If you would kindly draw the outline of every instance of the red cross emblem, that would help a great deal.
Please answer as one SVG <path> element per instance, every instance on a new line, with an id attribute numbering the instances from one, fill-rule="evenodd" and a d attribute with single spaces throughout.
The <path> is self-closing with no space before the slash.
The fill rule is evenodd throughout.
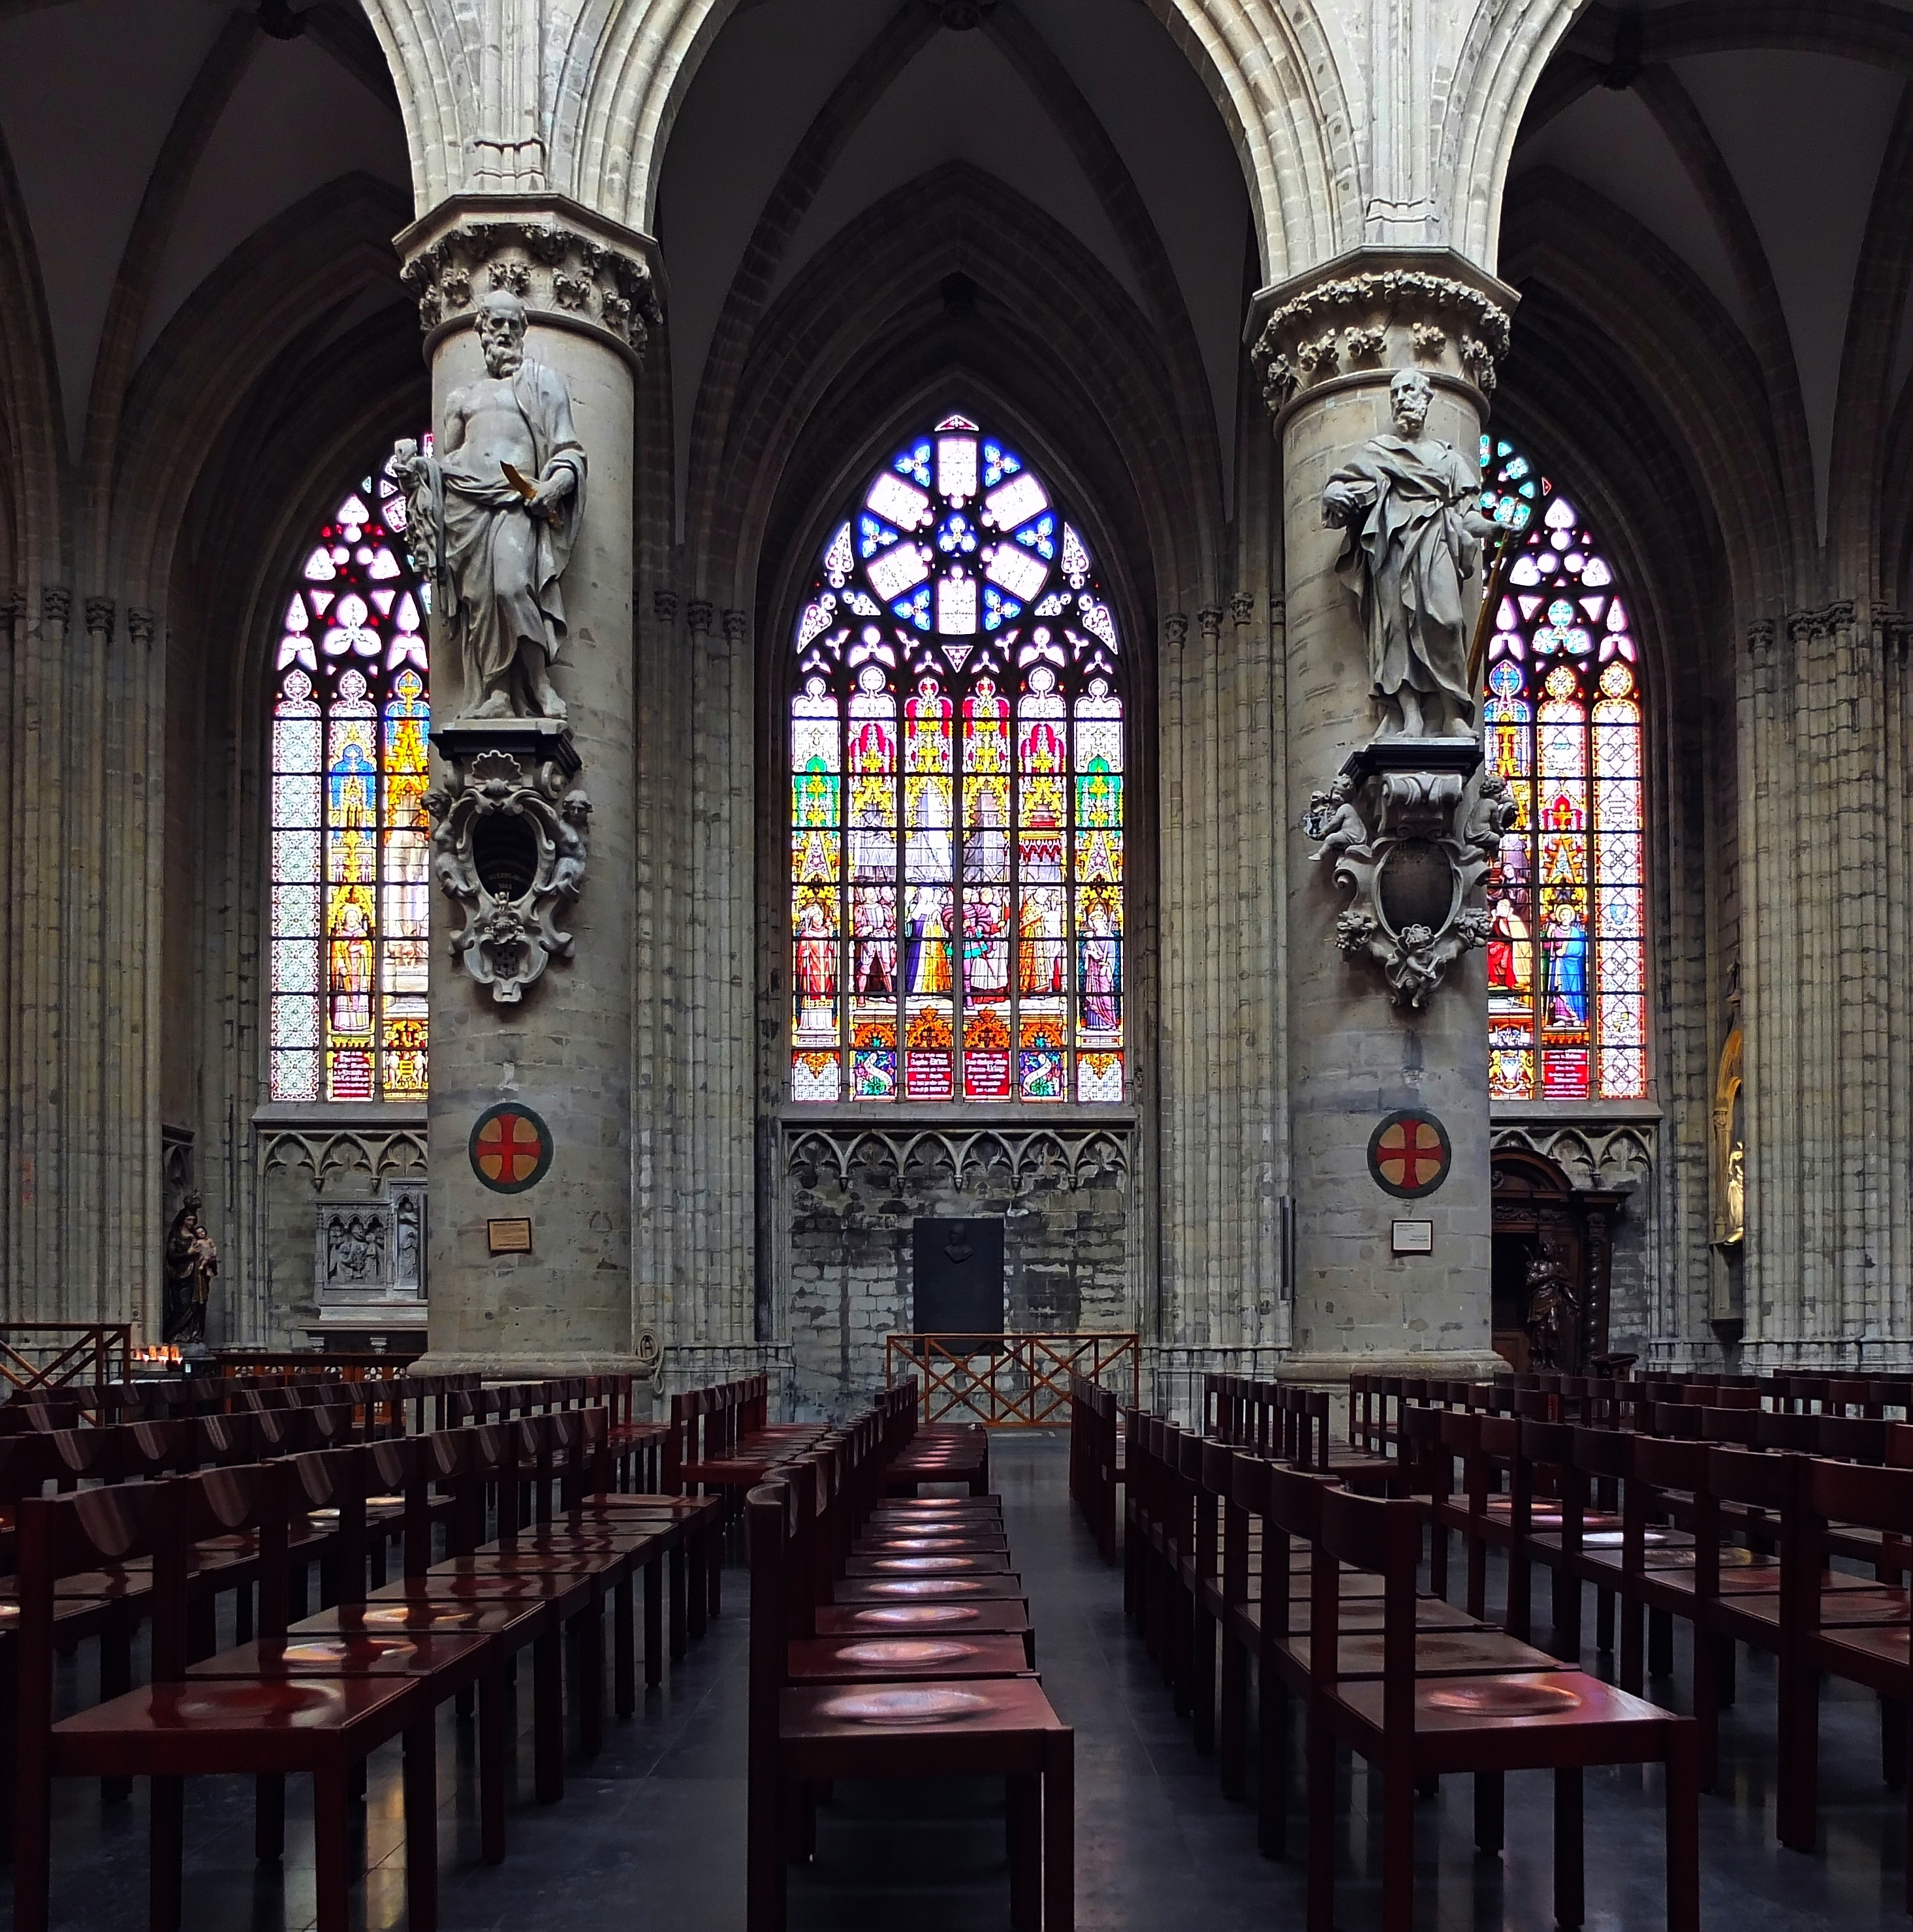
<path id="1" fill-rule="evenodd" d="M 537 1114 L 523 1106 L 507 1102 L 487 1110 L 473 1126 L 468 1152 L 475 1174 L 489 1188 L 503 1193 L 523 1191 L 541 1179 L 550 1162 L 553 1144 L 549 1129 Z"/>
<path id="2" fill-rule="evenodd" d="M 1434 1117 L 1409 1111 L 1391 1114 L 1380 1124 L 1371 1138 L 1369 1150 L 1369 1170 L 1375 1180 L 1387 1192 L 1407 1198 L 1431 1192 L 1445 1180 L 1453 1154 L 1447 1131 Z"/>

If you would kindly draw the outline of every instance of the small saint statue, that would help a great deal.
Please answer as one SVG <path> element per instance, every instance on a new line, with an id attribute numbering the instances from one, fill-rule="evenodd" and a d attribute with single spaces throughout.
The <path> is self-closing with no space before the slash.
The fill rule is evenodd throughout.
<path id="1" fill-rule="evenodd" d="M 1548 1370 L 1569 1370 L 1579 1308 L 1570 1286 L 1565 1267 L 1552 1249 L 1544 1246 L 1528 1265 L 1525 1282 L 1530 1297 L 1526 1324 L 1530 1342 L 1531 1366 Z"/>
<path id="2" fill-rule="evenodd" d="M 1424 372 L 1407 369 L 1395 374 L 1390 390 L 1396 433 L 1375 436 L 1329 479 L 1321 500 L 1324 524 L 1347 532 L 1336 573 L 1360 602 L 1368 643 L 1372 696 L 1384 706 L 1383 736 L 1471 737 L 1476 712 L 1468 667 L 1474 621 L 1466 607 L 1465 586 L 1480 568 L 1483 542 L 1495 527 L 1479 510 L 1478 466 L 1448 442 L 1425 433 L 1433 388 Z"/>
<path id="3" fill-rule="evenodd" d="M 583 507 L 586 458 L 573 427 L 569 394 L 562 375 L 524 355 L 526 309 L 508 290 L 494 290 L 478 303 L 475 322 L 487 374 L 448 397 L 442 433 L 434 453 L 425 454 L 409 439 L 396 445 L 391 470 L 406 494 L 409 544 L 414 565 L 433 582 L 435 626 L 460 667 L 465 715 L 482 718 L 529 716 L 563 719 L 567 710 L 549 675 L 567 636 L 561 582 L 577 536 Z"/>
<path id="4" fill-rule="evenodd" d="M 187 1195 L 168 1231 L 163 1252 L 165 1282 L 162 1338 L 168 1343 L 204 1342 L 211 1280 L 218 1268 L 218 1250 L 199 1216 L 203 1201 L 198 1193 Z"/>

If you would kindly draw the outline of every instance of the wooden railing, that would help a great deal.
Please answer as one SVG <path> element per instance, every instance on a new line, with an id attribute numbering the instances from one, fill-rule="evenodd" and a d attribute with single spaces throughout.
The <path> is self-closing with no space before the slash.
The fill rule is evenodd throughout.
<path id="1" fill-rule="evenodd" d="M 127 1379 L 130 1373 L 133 1335 L 130 1324 L 45 1322 L 0 1323 L 0 1376 L 10 1392 L 8 1399 L 28 1396 L 72 1384 L 97 1384 Z"/>
<path id="2" fill-rule="evenodd" d="M 1118 1388 L 1132 1408 L 1140 1405 L 1140 1345 L 1136 1333 L 1099 1332 L 1005 1334 L 1000 1335 L 893 1334 L 886 1337 L 886 1385 L 913 1374 L 919 1379 L 922 1422 L 932 1424 L 951 1419 L 1005 1427 L 1063 1426 L 1069 1420 L 1072 1375 Z"/>

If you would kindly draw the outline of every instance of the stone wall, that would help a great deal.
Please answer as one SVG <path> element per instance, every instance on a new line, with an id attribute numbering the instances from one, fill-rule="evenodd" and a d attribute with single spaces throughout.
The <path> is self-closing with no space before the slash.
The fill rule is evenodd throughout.
<path id="1" fill-rule="evenodd" d="M 1131 1177 L 1132 1129 L 1093 1130 L 1072 1135 L 1015 1127 L 970 1132 L 806 1130 L 785 1128 L 781 1224 L 784 1231 L 779 1330 L 790 1338 L 799 1415 L 838 1415 L 855 1408 L 885 1377 L 886 1335 L 913 1329 L 913 1225 L 917 1216 L 1004 1221 L 1005 1325 L 1013 1332 L 1135 1329 L 1140 1253 Z"/>

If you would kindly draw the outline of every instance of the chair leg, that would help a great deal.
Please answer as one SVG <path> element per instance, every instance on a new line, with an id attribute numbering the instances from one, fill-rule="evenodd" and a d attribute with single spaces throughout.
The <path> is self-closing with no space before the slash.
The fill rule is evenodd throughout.
<path id="1" fill-rule="evenodd" d="M 747 1775 L 747 1932 L 784 1932 L 787 1882 L 784 1850 L 784 1800 L 776 1766 L 756 1761 L 763 1754 L 754 1750 Z"/>
<path id="2" fill-rule="evenodd" d="M 1431 1526 L 1429 1556 L 1431 1591 L 1437 1598 L 1446 1599 L 1448 1586 L 1448 1531 L 1439 1523 Z"/>
<path id="3" fill-rule="evenodd" d="M 628 1573 L 617 1582 L 613 1592 L 613 1633 L 615 1714 L 621 1719 L 634 1714 L 637 1700 L 634 1580 Z"/>
<path id="4" fill-rule="evenodd" d="M 429 1708 L 404 1732 L 403 1772 L 406 1852 L 406 1888 L 409 1932 L 436 1932 L 438 1903 L 436 1737 L 435 1712 Z"/>
<path id="5" fill-rule="evenodd" d="M 647 1688 L 655 1688 L 661 1683 L 664 1648 L 663 1599 L 664 1564 L 662 1558 L 654 1558 L 646 1567 L 643 1576 L 644 1677 Z"/>
<path id="6" fill-rule="evenodd" d="M 1220 1718 L 1218 1742 L 1220 1788 L 1225 1797 L 1240 1800 L 1247 1789 L 1246 1771 L 1247 1660 L 1245 1650 L 1225 1622 L 1221 1634 Z"/>
<path id="7" fill-rule="evenodd" d="M 1902 1789 L 1906 1780 L 1907 1757 L 1906 1748 L 1908 1706 L 1903 1700 L 1882 1697 L 1879 1700 L 1881 1729 L 1882 1781 L 1890 1790 Z"/>
<path id="8" fill-rule="evenodd" d="M 1043 1932 L 1074 1932 L 1074 1823 L 1073 1730 L 1051 1734 L 1046 1750 L 1043 1788 L 1042 1864 Z"/>
<path id="9" fill-rule="evenodd" d="M 1381 1918 L 1383 1932 L 1412 1932 L 1414 1895 L 1414 1783 L 1408 1763 L 1384 1766 L 1382 1796 L 1382 1885 Z"/>
<path id="10" fill-rule="evenodd" d="M 1007 1778 L 1006 1820 L 1011 1896 L 1011 1920 L 1013 1932 L 1039 1932 L 1042 1894 L 1041 1847 L 1042 1780 L 1038 1774 L 1012 1775 Z"/>
<path id="11" fill-rule="evenodd" d="M 1259 1849 L 1265 1857 L 1279 1859 L 1287 1856 L 1287 1834 L 1289 1700 L 1279 1675 L 1265 1658 L 1258 1662 L 1258 1827 Z"/>
<path id="12" fill-rule="evenodd" d="M 1780 1843 L 1796 1851 L 1812 1853 L 1817 1840 L 1819 1732 L 1817 1674 L 1784 1648 L 1780 1660 L 1777 1724 L 1778 1755 L 1776 1829 Z"/>
<path id="13" fill-rule="evenodd" d="M 132 1688 L 132 1625 L 123 1618 L 116 1618 L 102 1634 L 100 1642 L 100 1699 L 103 1702 L 125 1694 Z M 130 1778 L 109 1778 L 100 1780 L 101 1798 L 105 1802 L 125 1802 L 131 1798 L 133 1782 Z M 250 1592 L 242 1590 L 238 1594 L 241 1607 L 250 1606 Z"/>
<path id="14" fill-rule="evenodd" d="M 285 1779 L 281 1774 L 261 1774 L 255 1780 L 255 1858 L 262 1862 L 274 1862 L 283 1858 L 285 1835 Z"/>
<path id="15" fill-rule="evenodd" d="M 1612 1592 L 1605 1589 L 1597 1589 L 1597 1650 L 1603 1655 L 1612 1655 L 1614 1648 L 1615 1615 L 1615 1596 Z"/>
<path id="16" fill-rule="evenodd" d="M 181 1923 L 183 1843 L 184 1779 L 175 1776 L 154 1776 L 150 1779 L 149 1918 L 150 1932 L 178 1932 Z"/>
<path id="17" fill-rule="evenodd" d="M 509 1690 L 502 1670 L 487 1676 L 478 1686 L 478 1751 L 481 1858 L 486 1864 L 502 1863 L 505 1853 Z"/>
<path id="18" fill-rule="evenodd" d="M 1194 1715 L 1193 1741 L 1198 1752 L 1207 1755 L 1216 1748 L 1216 1719 L 1217 1622 L 1202 1603 L 1199 1584 L 1192 1610 L 1192 1696 Z"/>
<path id="19" fill-rule="evenodd" d="M 1558 1924 L 1571 1928 L 1581 1926 L 1585 1919 L 1584 1832 L 1584 1774 L 1581 1767 L 1558 1768 L 1554 1774 L 1555 1849 L 1555 1915 Z"/>
<path id="20" fill-rule="evenodd" d="M 314 1877 L 316 1932 L 347 1932 L 349 1918 L 349 1767 L 343 1762 L 322 1768 L 314 1773 Z"/>
<path id="21" fill-rule="evenodd" d="M 1648 1670 L 1650 1678 L 1663 1678 L 1672 1676 L 1674 1669 L 1673 1613 L 1667 1610 L 1651 1610 L 1648 1613 Z"/>
<path id="22" fill-rule="evenodd" d="M 673 1663 L 682 1660 L 686 1651 L 686 1599 L 685 1552 L 682 1546 L 670 1551 L 668 1560 L 669 1575 L 669 1648 Z"/>
<path id="23" fill-rule="evenodd" d="M 1715 1788 L 1718 1768 L 1718 1716 L 1717 1648 L 1713 1634 L 1696 1624 L 1693 1634 L 1693 1713 L 1699 1734 L 1697 1749 L 1697 1775 L 1701 1790 L 1710 1792 Z"/>
<path id="24" fill-rule="evenodd" d="M 540 1804 L 553 1803 L 562 1797 L 565 1784 L 562 1642 L 561 1630 L 553 1628 L 533 1640 L 535 1762 L 535 1797 Z"/>
<path id="25" fill-rule="evenodd" d="M 1699 1808 L 1695 1738 L 1691 1725 L 1675 1719 L 1669 1726 L 1666 1784 L 1666 1798 L 1667 1932 L 1699 1932 L 1700 1904 Z"/>
<path id="26" fill-rule="evenodd" d="M 602 1742 L 603 1669 L 604 1636 L 601 1605 L 594 1603 L 574 1619 L 577 1646 L 576 1705 L 579 1718 L 581 1754 L 588 1759 L 598 1754 Z"/>
<path id="27" fill-rule="evenodd" d="M 1306 1892 L 1307 1932 L 1333 1932 L 1334 1917 L 1336 1792 L 1336 1754 L 1334 1738 L 1325 1725 L 1312 1709 L 1307 1718 L 1307 1790 L 1308 1843 Z"/>
<path id="28" fill-rule="evenodd" d="M 1474 1839 L 1477 1853 L 1499 1857 L 1505 1843 L 1505 1777 L 1501 1772 L 1478 1772 L 1474 1780 Z"/>

